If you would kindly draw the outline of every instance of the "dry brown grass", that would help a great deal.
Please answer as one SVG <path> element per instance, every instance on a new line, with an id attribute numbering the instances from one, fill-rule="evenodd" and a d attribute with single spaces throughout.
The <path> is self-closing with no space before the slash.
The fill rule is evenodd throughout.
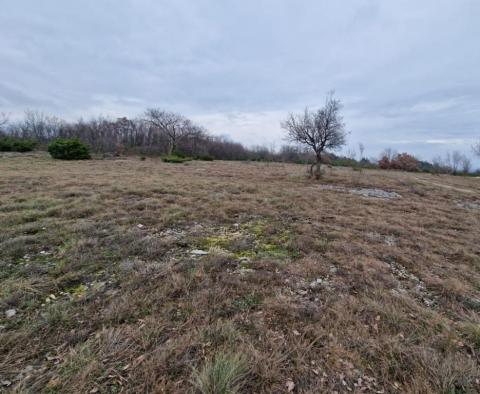
<path id="1" fill-rule="evenodd" d="M 95 160 L 80 162 L 58 162 L 40 154 L 0 156 L 0 388 L 17 392 L 286 392 L 362 392 L 471 393 L 479 391 L 480 312 L 480 211 L 460 207 L 458 203 L 480 200 L 479 179 L 376 171 L 356 172 L 346 168 L 329 169 L 321 183 L 349 188 L 372 187 L 400 193 L 402 199 L 382 200 L 322 188 L 305 177 L 305 167 L 293 165 L 232 162 L 195 162 L 177 165 L 150 159 Z M 207 256 L 191 256 L 192 249 L 210 250 Z M 6 319 L 5 310 L 16 309 L 16 316 Z"/>

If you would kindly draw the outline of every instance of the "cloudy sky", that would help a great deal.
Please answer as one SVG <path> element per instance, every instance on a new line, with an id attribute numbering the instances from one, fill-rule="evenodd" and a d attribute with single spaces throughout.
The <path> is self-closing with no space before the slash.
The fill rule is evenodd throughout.
<path id="1" fill-rule="evenodd" d="M 408 151 L 427 159 L 447 150 L 468 151 L 474 140 L 480 140 L 480 0 L 474 0 L 215 0 L 84 0 L 75 2 L 62 0 L 0 0 L 0 111 L 18 115 L 26 109 L 34 109 L 69 119 L 99 115 L 136 116 L 148 107 L 159 107 L 184 113 L 207 127 L 212 133 L 225 135 L 247 144 L 281 145 L 283 134 L 279 124 L 288 112 L 322 106 L 326 92 L 333 89 L 344 104 L 344 115 L 350 133 L 349 144 L 353 148 L 362 140 L 369 156 L 377 155 L 385 147 Z"/>

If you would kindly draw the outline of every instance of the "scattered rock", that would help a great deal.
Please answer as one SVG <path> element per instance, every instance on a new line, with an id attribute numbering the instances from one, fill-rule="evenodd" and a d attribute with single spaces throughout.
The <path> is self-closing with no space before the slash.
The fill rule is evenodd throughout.
<path id="1" fill-rule="evenodd" d="M 350 193 L 360 195 L 365 197 L 369 197 L 387 199 L 396 199 L 401 198 L 400 194 L 399 194 L 395 192 L 389 192 L 379 189 L 374 189 L 363 188 L 359 189 L 350 189 L 349 191 Z"/>
<path id="2" fill-rule="evenodd" d="M 287 392 L 293 392 L 294 388 L 295 388 L 295 383 L 292 381 L 294 380 L 288 379 L 286 383 Z"/>
<path id="3" fill-rule="evenodd" d="M 402 281 L 411 283 L 408 287 L 412 288 L 413 284 L 414 295 L 424 303 L 428 307 L 434 307 L 436 304 L 435 296 L 429 293 L 424 282 L 419 278 L 413 274 L 409 272 L 404 266 L 398 263 L 392 261 L 388 263 L 391 269 L 392 273 L 398 282 L 398 287 L 394 293 L 408 293 L 408 290 L 403 286 Z"/>
<path id="4" fill-rule="evenodd" d="M 235 274 L 244 275 L 246 275 L 244 274 L 255 272 L 255 270 L 250 268 L 240 267 L 240 268 L 232 272 Z"/>
<path id="5" fill-rule="evenodd" d="M 17 312 L 16 313 L 16 309 L 10 309 L 5 311 L 6 318 L 11 318 L 15 316 Z"/>
<path id="6" fill-rule="evenodd" d="M 200 256 L 207 255 L 210 253 L 208 252 L 203 250 L 195 249 L 190 252 L 191 255 Z"/>
<path id="7" fill-rule="evenodd" d="M 331 290 L 332 288 L 332 286 L 328 279 L 328 277 L 324 278 L 318 278 L 309 283 L 309 288 L 313 290 L 315 289 L 322 288 L 323 288 L 327 290 Z"/>
<path id="8" fill-rule="evenodd" d="M 366 237 L 370 240 L 378 242 L 382 242 L 387 245 L 390 246 L 395 246 L 396 244 L 396 237 L 392 235 L 383 235 L 376 232 L 366 232 Z"/>
<path id="9" fill-rule="evenodd" d="M 456 205 L 461 208 L 471 210 L 480 210 L 480 202 L 457 202 Z"/>
<path id="10" fill-rule="evenodd" d="M 3 380 L 0 382 L 3 386 L 7 387 L 11 386 L 12 382 L 8 380 Z"/>
<path id="11" fill-rule="evenodd" d="M 331 267 L 330 265 L 329 272 L 332 273 L 336 273 L 338 271 L 337 267 L 336 267 L 332 265 Z"/>
<path id="12" fill-rule="evenodd" d="M 395 246 L 396 244 L 396 240 L 394 236 L 385 236 L 384 239 L 385 244 L 387 244 L 389 246 Z"/>
<path id="13" fill-rule="evenodd" d="M 313 289 L 322 286 L 324 284 L 324 280 L 321 278 L 317 278 L 309 284 L 309 287 Z"/>
<path id="14" fill-rule="evenodd" d="M 143 224 L 137 224 L 137 228 L 142 229 L 145 227 Z"/>
<path id="15" fill-rule="evenodd" d="M 396 199 L 401 198 L 401 195 L 395 192 L 388 192 L 381 189 L 371 188 L 357 188 L 349 189 L 342 186 L 332 185 L 318 185 L 317 187 L 323 190 L 331 190 L 341 192 L 347 192 L 353 194 L 359 195 L 365 197 L 385 199 Z"/>

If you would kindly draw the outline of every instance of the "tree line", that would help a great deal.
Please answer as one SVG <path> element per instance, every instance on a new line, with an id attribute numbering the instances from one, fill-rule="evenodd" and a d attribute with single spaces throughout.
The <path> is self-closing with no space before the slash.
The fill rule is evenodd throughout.
<path id="1" fill-rule="evenodd" d="M 41 147 L 45 147 L 54 140 L 76 138 L 89 146 L 93 153 L 107 155 L 139 154 L 144 155 L 167 155 L 178 154 L 194 157 L 208 156 L 213 159 L 224 160 L 251 160 L 289 162 L 310 164 L 310 176 L 321 177 L 321 164 L 342 165 L 357 167 L 404 170 L 409 171 L 425 171 L 437 173 L 466 174 L 472 171 L 472 163 L 468 156 L 458 151 L 447 153 L 444 157 L 436 156 L 432 162 L 421 161 L 407 153 L 397 153 L 389 149 L 385 150 L 378 160 L 364 158 L 364 145 L 359 143 L 360 159 L 355 159 L 356 154 L 351 149 L 347 155 L 339 156 L 332 153 L 346 145 L 347 134 L 341 113 L 342 103 L 331 92 L 327 95 L 324 106 L 312 112 L 307 108 L 301 113 L 289 115 L 281 125 L 290 143 L 282 146 L 279 150 L 262 146 L 248 147 L 223 137 L 211 135 L 205 128 L 180 114 L 155 108 L 147 109 L 143 115 L 132 119 L 125 117 L 114 119 L 99 117 L 88 120 L 67 121 L 35 111 L 26 111 L 22 120 L 9 121 L 8 116 L 0 113 L 0 137 L 8 137 L 23 141 L 32 141 Z M 480 141 L 473 148 L 473 152 L 480 157 Z"/>

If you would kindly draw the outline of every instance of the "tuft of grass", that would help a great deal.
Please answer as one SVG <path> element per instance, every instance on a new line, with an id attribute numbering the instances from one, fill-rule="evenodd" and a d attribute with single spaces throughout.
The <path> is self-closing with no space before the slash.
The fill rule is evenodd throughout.
<path id="1" fill-rule="evenodd" d="M 200 371 L 194 370 L 193 375 L 193 383 L 198 392 L 204 394 L 234 394 L 240 392 L 248 372 L 247 364 L 241 356 L 227 353 L 219 353 L 210 361 L 206 363 Z"/>
<path id="2" fill-rule="evenodd" d="M 217 347 L 225 345 L 229 346 L 233 345 L 240 335 L 232 322 L 227 320 L 228 321 L 218 321 L 200 330 L 200 336 L 203 342 L 207 343 L 214 347 Z"/>
<path id="3" fill-rule="evenodd" d="M 464 337 L 473 344 L 475 348 L 480 349 L 480 323 L 469 322 L 468 323 L 464 323 L 460 326 L 459 330 L 463 337 Z"/>

